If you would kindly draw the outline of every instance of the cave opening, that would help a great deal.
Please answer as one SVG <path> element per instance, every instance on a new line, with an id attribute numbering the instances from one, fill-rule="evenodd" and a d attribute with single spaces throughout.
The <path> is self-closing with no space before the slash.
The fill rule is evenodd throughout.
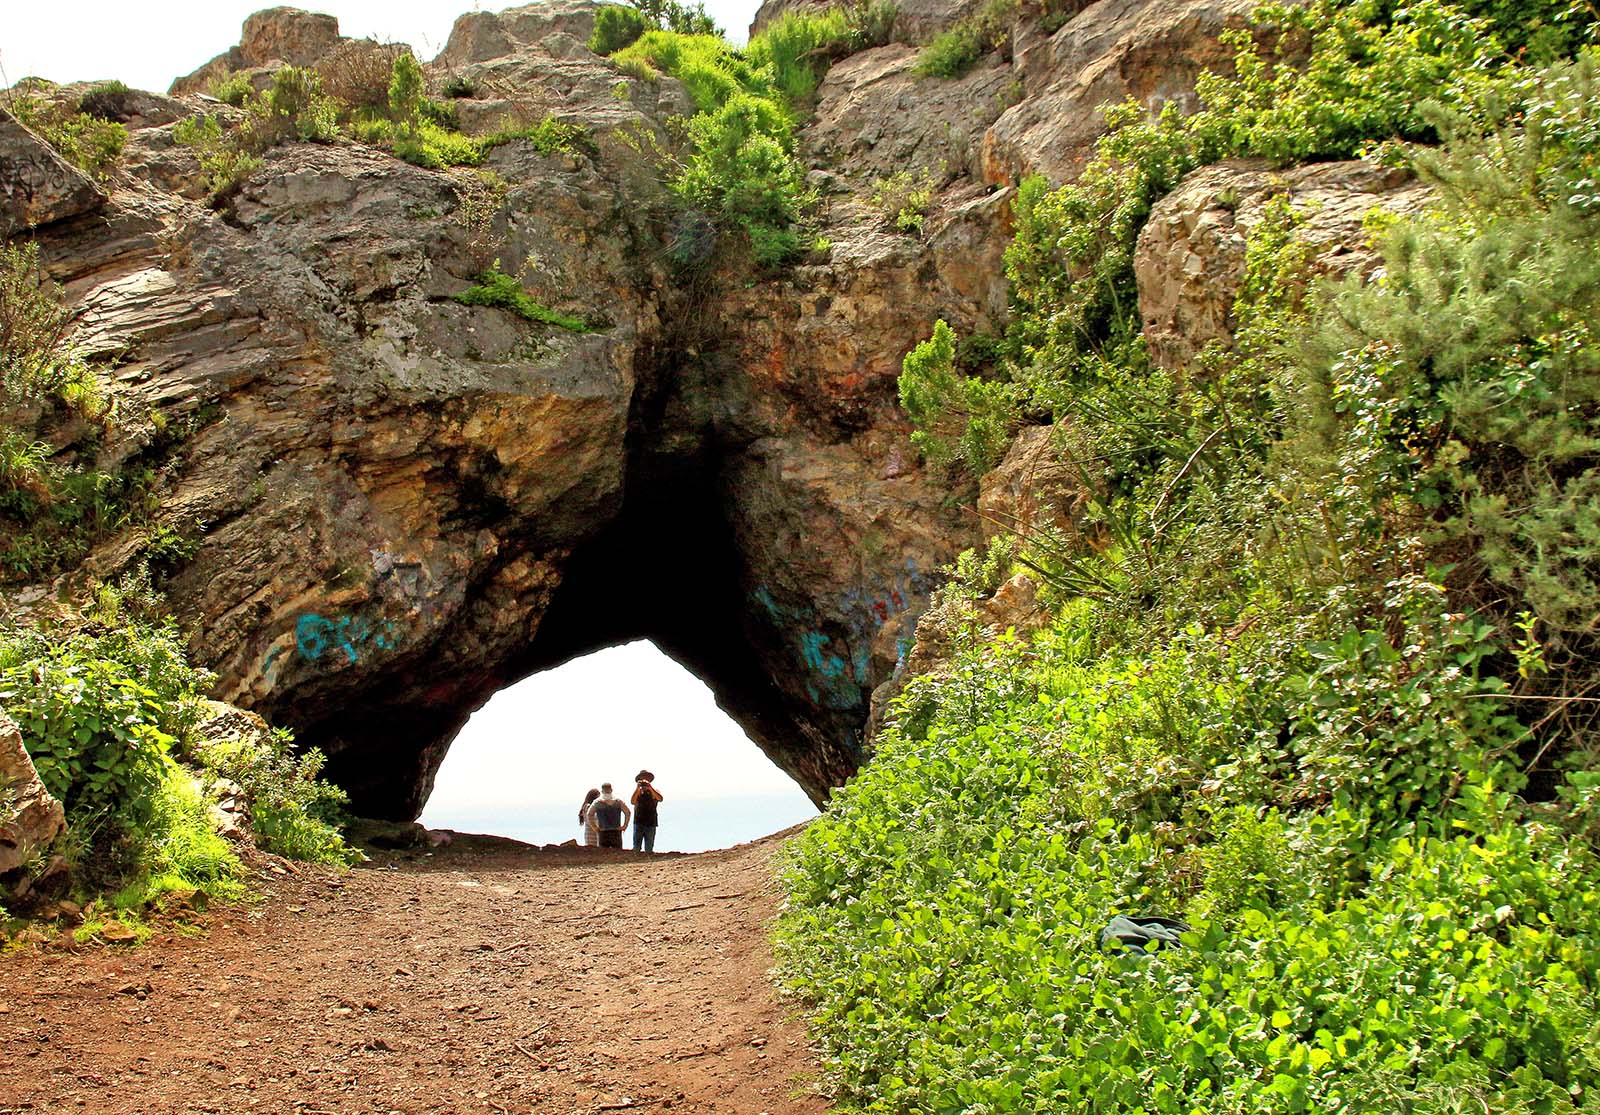
<path id="1" fill-rule="evenodd" d="M 420 820 L 430 828 L 499 835 L 539 845 L 581 839 L 575 814 L 586 790 L 608 780 L 625 799 L 640 768 L 651 770 L 663 795 L 656 851 L 704 851 L 758 838 L 813 817 L 817 811 L 802 789 L 760 753 L 742 729 L 718 706 L 708 686 L 646 639 L 585 654 L 500 691 L 468 720 L 440 766 Z"/>

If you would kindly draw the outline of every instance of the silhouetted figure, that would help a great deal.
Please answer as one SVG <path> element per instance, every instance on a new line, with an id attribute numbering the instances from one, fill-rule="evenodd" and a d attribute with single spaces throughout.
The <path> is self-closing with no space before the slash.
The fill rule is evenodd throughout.
<path id="1" fill-rule="evenodd" d="M 592 810 L 592 804 L 600 795 L 600 790 L 592 787 L 587 793 L 578 813 L 578 817 L 582 830 L 583 845 L 591 847 L 598 846 L 599 836 Z"/>
<path id="2" fill-rule="evenodd" d="M 653 786 L 654 774 L 646 770 L 641 770 L 636 777 L 636 788 L 631 797 L 631 802 L 635 808 L 633 820 L 633 850 L 653 853 L 658 821 L 657 804 L 664 798 Z"/>
<path id="3" fill-rule="evenodd" d="M 612 784 L 602 782 L 600 795 L 590 806 L 591 815 L 595 817 L 599 838 L 599 847 L 622 849 L 622 833 L 632 812 L 628 805 L 614 796 Z"/>

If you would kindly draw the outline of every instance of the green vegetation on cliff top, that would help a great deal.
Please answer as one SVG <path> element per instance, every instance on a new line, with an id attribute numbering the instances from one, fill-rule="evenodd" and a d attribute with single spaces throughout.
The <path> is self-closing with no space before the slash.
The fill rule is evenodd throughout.
<path id="1" fill-rule="evenodd" d="M 947 667 L 907 685 L 867 767 L 793 847 L 778 941 L 782 970 L 810 1016 L 829 1077 L 848 1109 L 882 1113 L 1120 1112 L 1594 1112 L 1600 1103 L 1600 786 L 1597 478 L 1600 474 L 1600 59 L 1576 48 L 1591 21 L 1579 8 L 1326 3 L 1263 11 L 1258 29 L 1235 36 L 1236 77 L 1206 76 L 1196 116 L 1117 109 L 1097 157 L 1072 187 L 1024 186 L 1009 263 L 1016 322 L 988 375 L 964 375 L 948 325 L 907 358 L 901 393 L 931 456 L 972 475 L 990 466 L 1020 422 L 1049 419 L 1088 496 L 1080 539 L 1041 529 L 961 565 L 930 616 L 957 647 Z M 1235 154 L 1289 161 L 1350 156 L 1370 147 L 1436 185 L 1436 203 L 1420 217 L 1374 223 L 1380 278 L 1318 286 L 1295 233 L 1305 214 L 1280 198 L 1251 234 L 1233 344 L 1174 374 L 1144 355 L 1132 276 L 1132 243 L 1154 204 L 1190 169 Z M 973 603 L 1020 567 L 1043 587 L 1049 622 L 1032 638 L 986 634 Z M 1180 946 L 1148 958 L 1101 951 L 1099 932 L 1113 914 L 1180 916 L 1193 927 Z"/>

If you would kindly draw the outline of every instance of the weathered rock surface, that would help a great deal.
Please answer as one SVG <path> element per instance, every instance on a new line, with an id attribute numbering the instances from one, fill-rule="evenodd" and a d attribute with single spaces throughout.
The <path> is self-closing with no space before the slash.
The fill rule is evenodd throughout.
<path id="1" fill-rule="evenodd" d="M 978 506 L 985 538 L 1005 533 L 1027 536 L 1041 530 L 1054 530 L 1069 538 L 1078 537 L 1080 518 L 1087 500 L 1094 494 L 1083 472 L 1060 443 L 1061 431 L 1054 427 L 1032 426 L 1021 429 L 1000 464 L 981 478 Z"/>
<path id="2" fill-rule="evenodd" d="M 921 239 L 890 231 L 846 193 L 836 208 L 831 259 L 761 282 L 738 268 L 687 288 L 667 273 L 665 243 L 673 231 L 657 169 L 617 133 L 653 129 L 689 103 L 676 81 L 637 82 L 617 97 L 618 71 L 583 47 L 593 5 L 567 2 L 464 17 L 433 72 L 466 77 L 477 95 L 457 101 L 471 127 L 498 127 L 497 112 L 580 121 L 594 140 L 587 154 L 543 156 L 516 142 L 495 149 L 487 165 L 511 187 L 501 208 L 469 229 L 458 176 L 414 167 L 363 146 L 298 144 L 273 149 L 219 214 L 197 204 L 198 167 L 162 123 L 139 129 L 103 219 L 60 222 L 42 242 L 48 266 L 83 310 L 85 352 L 111 361 L 124 436 L 92 452 L 100 468 L 155 465 L 163 479 L 160 516 L 101 543 L 67 583 L 114 575 L 146 552 L 153 531 L 175 532 L 193 553 L 162 568 L 164 589 L 193 634 L 195 656 L 220 674 L 217 696 L 296 728 L 300 744 L 322 746 L 359 812 L 408 820 L 419 811 L 451 738 L 469 713 L 505 684 L 576 655 L 626 639 L 651 638 L 697 672 L 772 758 L 819 798 L 860 763 L 869 694 L 892 674 L 940 569 L 976 532 L 913 461 L 893 398 L 901 356 L 942 315 L 965 330 L 997 327 L 1006 310 L 999 264 L 1007 197 L 966 183 L 946 190 Z M 311 62 L 338 40 L 335 27 L 276 11 L 216 66 Z M 494 256 L 543 304 L 592 323 L 590 332 L 571 333 L 452 300 Z"/>
<path id="3" fill-rule="evenodd" d="M 8 238 L 37 227 L 90 212 L 104 202 L 104 196 L 89 178 L 59 157 L 51 148 L 4 110 L 0 108 L 0 236 Z"/>
<path id="4" fill-rule="evenodd" d="M 1008 183 L 1024 173 L 1041 173 L 1057 183 L 1071 180 L 1077 175 L 1104 127 L 1101 107 L 1133 98 L 1151 112 L 1172 101 L 1187 110 L 1194 108 L 1194 83 L 1202 69 L 1226 69 L 1233 52 L 1218 41 L 1223 29 L 1242 26 L 1257 0 L 1098 0 L 1087 5 L 1050 36 L 1044 37 L 1031 24 L 1021 23 L 1012 47 L 1014 76 L 1023 84 L 1023 95 L 989 129 L 982 148 L 983 174 L 989 182 Z"/>
<path id="5" fill-rule="evenodd" d="M 0 709 L 0 880 L 19 872 L 37 856 L 48 849 L 65 828 L 63 806 L 45 789 L 25 748 L 18 726 Z"/>
<path id="6" fill-rule="evenodd" d="M 918 50 L 897 44 L 862 52 L 840 61 L 829 70 L 820 88 L 817 111 L 804 133 L 806 150 L 813 159 L 855 177 L 869 179 L 904 171 L 932 176 L 939 182 L 978 171 L 984 133 L 1006 108 L 1015 78 L 1012 69 L 993 57 L 959 80 L 919 77 L 913 72 Z"/>
<path id="7" fill-rule="evenodd" d="M 1330 278 L 1368 271 L 1377 261 L 1362 221 L 1376 207 L 1397 215 L 1417 212 L 1430 197 L 1430 190 L 1408 174 L 1357 161 L 1319 164 L 1276 172 L 1263 162 L 1239 160 L 1196 170 L 1156 206 L 1138 239 L 1135 264 L 1143 331 L 1151 358 L 1160 366 L 1173 370 L 1189 366 L 1209 343 L 1232 341 L 1234 327 L 1233 306 L 1244 277 L 1247 239 L 1275 199 L 1285 199 L 1297 217 L 1293 236 L 1311 249 L 1311 273 Z"/>

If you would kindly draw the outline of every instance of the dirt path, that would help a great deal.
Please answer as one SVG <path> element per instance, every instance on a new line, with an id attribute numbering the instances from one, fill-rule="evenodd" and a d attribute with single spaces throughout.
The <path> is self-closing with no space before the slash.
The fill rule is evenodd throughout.
<path id="1" fill-rule="evenodd" d="M 829 1109 L 807 1086 L 815 1071 L 802 1034 L 771 989 L 767 927 L 775 904 L 771 862 L 778 838 L 697 856 L 634 857 L 630 853 L 542 852 L 509 843 L 462 841 L 429 857 L 399 856 L 344 874 L 315 868 L 270 882 L 271 900 L 221 916 L 203 939 L 161 939 L 139 950 L 98 949 L 73 955 L 34 953 L 0 957 L 0 1115 L 28 1112 L 227 1113 L 258 1110 L 276 1115 L 471 1113 L 723 1112 L 732 1115 L 813 1115 Z"/>

